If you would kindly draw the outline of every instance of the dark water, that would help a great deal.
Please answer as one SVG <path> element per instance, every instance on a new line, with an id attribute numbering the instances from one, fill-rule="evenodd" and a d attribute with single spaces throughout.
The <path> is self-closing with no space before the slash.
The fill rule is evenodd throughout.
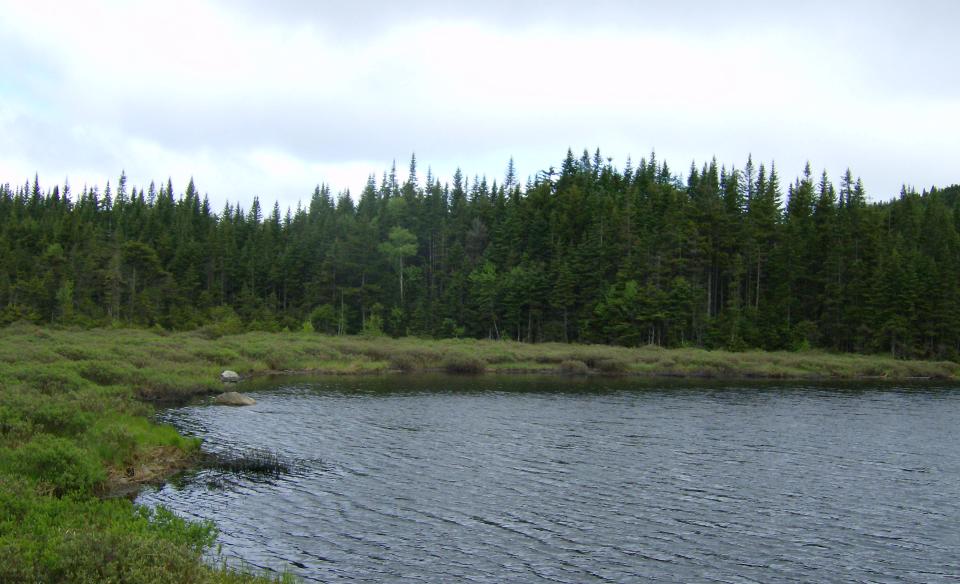
<path id="1" fill-rule="evenodd" d="M 217 521 L 224 556 L 322 581 L 501 582 L 960 582 L 960 391 L 947 387 L 718 386 L 627 381 L 393 376 L 373 379 L 299 381 L 253 393 L 258 405 L 249 408 L 187 407 L 162 415 L 185 432 L 204 437 L 206 448 L 265 447 L 299 463 L 280 478 L 202 471 L 140 497 L 142 504 L 165 504 L 184 516 Z"/>

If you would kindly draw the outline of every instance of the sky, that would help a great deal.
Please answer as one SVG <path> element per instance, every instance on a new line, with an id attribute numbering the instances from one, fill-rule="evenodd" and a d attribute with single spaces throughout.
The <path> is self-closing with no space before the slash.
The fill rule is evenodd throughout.
<path id="1" fill-rule="evenodd" d="M 714 157 L 722 164 L 742 166 L 751 153 L 756 161 L 775 161 L 784 184 L 798 175 L 808 160 L 817 174 L 824 169 L 836 182 L 847 167 L 862 178 L 871 200 L 895 197 L 903 183 L 920 189 L 960 183 L 960 34 L 960 1 L 786 2 L 692 0 L 667 2 L 621 0 L 353 2 L 226 0 L 103 1 L 0 0 L 0 182 L 21 183 L 39 173 L 42 184 L 103 185 L 125 171 L 132 185 L 171 180 L 181 193 L 191 177 L 216 206 L 228 200 L 247 207 L 254 196 L 292 208 L 320 183 L 358 193 L 371 172 L 379 178 L 395 161 L 403 177 L 415 152 L 421 180 L 428 169 L 445 182 L 459 165 L 467 176 L 482 175 L 501 181 L 511 156 L 522 179 L 561 162 L 567 150 L 599 149 L 619 167 L 655 152 L 679 174 Z"/>

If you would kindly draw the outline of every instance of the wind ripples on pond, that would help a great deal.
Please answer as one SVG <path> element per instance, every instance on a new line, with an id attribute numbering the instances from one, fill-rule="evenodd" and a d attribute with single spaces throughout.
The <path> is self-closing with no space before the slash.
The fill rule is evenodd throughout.
<path id="1" fill-rule="evenodd" d="M 279 478 L 206 469 L 140 496 L 141 504 L 164 504 L 185 517 L 216 521 L 223 555 L 262 568 L 291 571 L 305 579 L 323 581 L 618 582 L 641 581 L 756 582 L 789 581 L 956 582 L 960 577 L 960 393 L 948 388 L 882 388 L 654 386 L 633 381 L 430 377 L 400 377 L 318 381 L 253 393 L 258 403 L 250 408 L 189 407 L 165 412 L 162 417 L 186 433 L 203 437 L 208 451 L 265 448 L 296 464 Z"/>

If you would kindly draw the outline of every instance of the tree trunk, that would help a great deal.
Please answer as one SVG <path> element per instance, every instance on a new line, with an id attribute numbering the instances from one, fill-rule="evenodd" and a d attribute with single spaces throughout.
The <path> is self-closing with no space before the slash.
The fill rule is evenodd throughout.
<path id="1" fill-rule="evenodd" d="M 758 251 L 757 268 L 757 280 L 756 284 L 755 305 L 758 310 L 759 307 L 760 296 L 761 268 L 761 257 Z"/>
<path id="2" fill-rule="evenodd" d="M 136 267 L 133 267 L 132 274 L 131 288 L 130 309 L 130 319 L 132 320 L 134 313 L 134 305 L 136 293 L 136 288 L 137 272 Z"/>

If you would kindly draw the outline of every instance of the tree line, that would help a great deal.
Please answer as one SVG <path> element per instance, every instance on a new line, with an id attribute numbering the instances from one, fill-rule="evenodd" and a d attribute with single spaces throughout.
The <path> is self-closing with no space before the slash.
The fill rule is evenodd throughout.
<path id="1" fill-rule="evenodd" d="M 869 203 L 861 181 L 847 171 L 836 186 L 824 172 L 816 177 L 808 165 L 796 180 L 784 186 L 775 166 L 746 161 L 742 168 L 718 166 L 716 159 L 679 175 L 653 155 L 619 169 L 597 151 L 577 157 L 570 150 L 558 169 L 552 167 L 520 184 L 511 159 L 503 180 L 467 179 L 460 170 L 444 185 L 429 172 L 421 181 L 414 156 L 406 180 L 399 180 L 395 166 L 378 180 L 372 174 L 358 197 L 317 185 L 305 207 L 265 210 L 257 197 L 247 209 L 229 202 L 217 213 L 192 181 L 178 194 L 171 182 L 137 189 L 121 174 L 118 182 L 73 193 L 68 183 L 42 189 L 38 177 L 17 186 L 0 185 L 0 325 L 19 320 L 87 327 L 116 325 L 219 330 L 298 330 L 304 327 L 331 334 L 374 334 L 496 338 L 533 342 L 551 341 L 721 348 L 799 349 L 813 347 L 850 352 L 886 352 L 901 357 L 957 358 L 960 353 L 960 186 L 919 192 L 905 187 L 895 200 Z"/>

